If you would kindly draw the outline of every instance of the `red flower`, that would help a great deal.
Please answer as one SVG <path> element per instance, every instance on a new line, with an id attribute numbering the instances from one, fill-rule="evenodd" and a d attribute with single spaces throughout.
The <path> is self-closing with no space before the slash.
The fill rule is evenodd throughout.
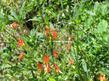
<path id="1" fill-rule="evenodd" d="M 45 30 L 45 34 L 48 38 L 50 35 L 50 28 L 47 26 L 46 26 Z"/>
<path id="2" fill-rule="evenodd" d="M 20 47 L 24 45 L 24 41 L 20 38 L 18 40 L 18 46 Z"/>
<path id="3" fill-rule="evenodd" d="M 50 59 L 48 55 L 44 55 L 43 60 L 44 63 L 47 64 L 49 63 Z"/>
<path id="4" fill-rule="evenodd" d="M 53 50 L 53 56 L 56 58 L 58 58 L 58 54 L 56 50 Z"/>
<path id="5" fill-rule="evenodd" d="M 45 69 L 44 69 L 46 73 L 49 73 L 51 70 L 51 68 L 49 64 L 46 64 L 45 67 Z"/>
<path id="6" fill-rule="evenodd" d="M 43 64 L 40 62 L 39 61 L 37 65 L 38 69 L 38 70 L 42 71 L 43 69 Z"/>
<path id="7" fill-rule="evenodd" d="M 13 78 L 11 81 L 15 81 Z"/>
<path id="8" fill-rule="evenodd" d="M 15 29 L 19 26 L 18 25 L 16 22 L 13 22 L 11 25 L 12 28 Z"/>
<path id="9" fill-rule="evenodd" d="M 57 37 L 57 31 L 54 30 L 51 32 L 53 40 L 55 40 Z"/>
<path id="10" fill-rule="evenodd" d="M 70 65 L 74 64 L 74 60 L 72 59 L 70 59 L 69 62 Z"/>
<path id="11" fill-rule="evenodd" d="M 22 51 L 18 57 L 18 60 L 21 61 L 24 57 L 25 53 L 23 52 Z"/>
<path id="12" fill-rule="evenodd" d="M 62 73 L 60 69 L 57 64 L 54 64 L 56 74 L 57 73 Z"/>

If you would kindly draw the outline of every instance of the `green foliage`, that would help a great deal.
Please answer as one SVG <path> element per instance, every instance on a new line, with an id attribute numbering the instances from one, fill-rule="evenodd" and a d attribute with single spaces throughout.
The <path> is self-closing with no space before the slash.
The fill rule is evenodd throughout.
<path id="1" fill-rule="evenodd" d="M 106 75 L 106 78 L 109 79 L 109 24 L 109 5 L 108 0 L 107 1 L 99 2 L 91 0 L 19 0 L 14 2 L 14 0 L 1 0 L 0 3 L 0 46 L 1 44 L 1 40 L 2 38 L 2 42 L 6 44 L 5 48 L 0 49 L 0 80 L 5 81 L 9 80 L 10 81 L 15 80 L 15 81 L 19 80 L 24 81 L 68 81 L 66 80 L 73 81 L 88 81 L 92 80 L 95 81 L 95 78 L 98 79 L 98 77 L 96 77 L 97 73 L 101 72 Z M 43 63 L 43 56 L 47 53 L 50 57 L 50 61 L 49 63 L 51 67 L 51 72 L 46 74 L 45 70 L 41 72 L 40 72 L 38 68 L 37 63 L 40 62 L 45 66 L 43 67 L 47 66 Z M 52 33 L 48 39 L 46 35 L 45 34 L 45 27 L 47 26 L 51 29 L 56 29 L 58 35 L 56 40 L 53 40 Z M 22 38 L 22 41 L 23 39 L 25 45 L 21 47 L 18 47 L 18 38 Z M 19 26 L 17 29 L 14 29 L 9 25 L 13 22 L 17 22 Z M 55 72 L 54 63 L 56 63 L 59 67 L 62 72 L 58 73 Z M 22 52 L 26 53 L 22 61 L 19 61 L 19 54 Z M 57 50 L 59 58 L 57 59 L 53 57 L 53 50 Z M 69 62 L 70 58 L 74 60 L 74 64 L 70 64 Z M 28 33 L 26 35 L 23 31 L 27 30 Z M 68 38 L 72 38 L 71 43 L 67 42 L 71 39 Z M 69 47 L 69 43 L 71 45 L 70 49 L 66 46 L 68 45 Z M 33 27 L 29 30 L 30 25 L 31 27 Z M 26 24 L 28 23 L 31 25 Z"/>

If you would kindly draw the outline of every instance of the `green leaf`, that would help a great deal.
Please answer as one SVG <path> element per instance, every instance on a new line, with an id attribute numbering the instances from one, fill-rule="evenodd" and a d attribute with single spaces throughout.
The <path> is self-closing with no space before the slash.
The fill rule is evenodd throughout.
<path id="1" fill-rule="evenodd" d="M 107 43 L 109 39 L 109 34 L 108 33 L 104 33 L 103 36 L 103 38 Z"/>
<path id="2" fill-rule="evenodd" d="M 49 76 L 49 81 L 56 81 L 54 78 L 50 77 Z"/>
<path id="3" fill-rule="evenodd" d="M 108 14 L 108 9 L 107 5 L 101 5 L 101 14 L 104 15 Z"/>
<path id="4" fill-rule="evenodd" d="M 15 11 L 13 10 L 9 11 L 11 12 L 11 16 L 12 16 L 17 19 L 17 15 Z"/>
<path id="5" fill-rule="evenodd" d="M 106 32 L 108 26 L 108 22 L 105 20 L 101 20 L 99 24 L 98 25 L 98 30 L 97 28 L 98 33 L 101 33 Z"/>
<path id="6" fill-rule="evenodd" d="M 82 66 L 85 72 L 87 73 L 88 72 L 87 67 L 87 65 L 84 59 L 82 59 Z"/>
<path id="7" fill-rule="evenodd" d="M 10 15 L 8 16 L 9 20 L 13 20 L 16 19 L 12 16 Z"/>

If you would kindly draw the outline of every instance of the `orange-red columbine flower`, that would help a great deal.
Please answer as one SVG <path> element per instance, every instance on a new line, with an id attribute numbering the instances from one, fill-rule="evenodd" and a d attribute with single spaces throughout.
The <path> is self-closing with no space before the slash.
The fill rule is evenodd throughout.
<path id="1" fill-rule="evenodd" d="M 99 76 L 99 80 L 102 81 L 106 81 L 106 79 L 105 75 L 101 73 Z"/>
<path id="2" fill-rule="evenodd" d="M 18 40 L 18 46 L 20 47 L 24 45 L 24 41 L 20 38 Z"/>
<path id="3" fill-rule="evenodd" d="M 50 29 L 47 25 L 45 28 L 45 34 L 48 38 L 50 35 Z"/>
<path id="4" fill-rule="evenodd" d="M 53 29 L 50 29 L 47 25 L 45 28 L 45 34 L 49 39 L 50 35 L 50 33 L 54 41 L 57 37 L 57 31 Z"/>
<path id="5" fill-rule="evenodd" d="M 72 59 L 70 59 L 69 62 L 70 65 L 74 64 L 74 60 Z"/>
<path id="6" fill-rule="evenodd" d="M 13 78 L 11 81 L 15 81 Z"/>
<path id="7" fill-rule="evenodd" d="M 14 22 L 11 24 L 11 26 L 14 30 L 15 29 L 18 27 L 18 23 Z"/>
<path id="8" fill-rule="evenodd" d="M 57 64 L 54 64 L 56 74 L 57 73 L 62 73 L 60 69 Z"/>
<path id="9" fill-rule="evenodd" d="M 53 50 L 53 56 L 56 58 L 58 58 L 58 52 L 55 50 Z"/>
<path id="10" fill-rule="evenodd" d="M 54 30 L 52 31 L 51 32 L 53 40 L 55 40 L 57 37 L 57 31 Z"/>
<path id="11" fill-rule="evenodd" d="M 44 63 L 47 64 L 49 63 L 50 59 L 49 55 L 44 55 L 43 60 Z"/>
<path id="12" fill-rule="evenodd" d="M 21 52 L 19 56 L 18 57 L 19 62 L 20 61 L 24 58 L 25 54 L 24 52 Z"/>
<path id="13" fill-rule="evenodd" d="M 40 62 L 37 63 L 38 70 L 42 71 L 43 69 L 43 64 Z"/>
<path id="14" fill-rule="evenodd" d="M 44 69 L 46 73 L 50 73 L 51 69 L 50 65 L 48 64 L 46 64 Z"/>

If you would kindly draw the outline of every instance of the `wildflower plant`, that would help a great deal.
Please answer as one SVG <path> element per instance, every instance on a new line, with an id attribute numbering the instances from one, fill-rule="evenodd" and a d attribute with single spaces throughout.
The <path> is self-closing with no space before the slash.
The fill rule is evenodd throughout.
<path id="1" fill-rule="evenodd" d="M 109 27 L 109 7 L 108 0 L 106 1 L 101 2 L 95 0 L 89 1 L 91 0 L 57 0 L 59 1 L 53 0 L 19 0 L 15 2 L 14 1 L 14 0 L 9 1 L 11 0 L 4 1 L 6 0 L 1 0 L 0 3 L 0 59 L 0 81 L 36 81 L 96 81 L 98 80 L 103 81 L 107 81 L 109 78 L 109 31 L 108 33 Z"/>

